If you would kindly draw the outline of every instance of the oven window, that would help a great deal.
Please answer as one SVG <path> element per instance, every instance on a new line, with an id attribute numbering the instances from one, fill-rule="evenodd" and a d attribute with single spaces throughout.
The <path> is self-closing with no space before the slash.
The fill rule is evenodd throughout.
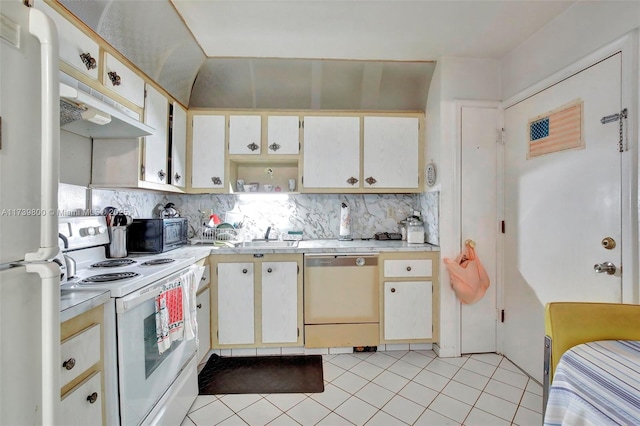
<path id="1" fill-rule="evenodd" d="M 156 314 L 154 313 L 145 318 L 144 322 L 145 370 L 145 378 L 148 378 L 165 359 L 169 357 L 173 350 L 181 344 L 181 341 L 175 341 L 169 349 L 160 354 L 157 343 L 156 326 Z"/>
<path id="2" fill-rule="evenodd" d="M 164 240 L 165 246 L 170 246 L 174 244 L 180 243 L 182 240 L 182 231 L 183 227 L 181 222 L 166 224 L 164 230 Z"/>

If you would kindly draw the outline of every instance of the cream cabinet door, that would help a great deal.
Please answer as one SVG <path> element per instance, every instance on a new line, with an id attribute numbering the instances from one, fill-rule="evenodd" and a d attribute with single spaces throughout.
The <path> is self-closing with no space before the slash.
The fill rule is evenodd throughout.
<path id="1" fill-rule="evenodd" d="M 194 115 L 192 123 L 193 128 L 192 135 L 192 167 L 191 174 L 192 176 L 191 187 L 197 189 L 224 189 L 225 169 L 225 129 L 226 121 L 224 115 Z"/>
<path id="2" fill-rule="evenodd" d="M 248 344 L 253 345 L 255 341 L 254 312 L 255 307 L 254 298 L 254 263 L 219 263 L 218 268 L 218 283 L 217 287 L 218 297 L 217 315 L 218 321 L 218 341 L 219 345 L 232 344 Z"/>
<path id="3" fill-rule="evenodd" d="M 356 188 L 360 186 L 359 180 L 360 172 L 360 117 L 353 117 L 308 116 L 304 118 L 303 188 Z"/>
<path id="4" fill-rule="evenodd" d="M 261 290 L 262 312 L 262 343 L 297 343 L 298 339 L 298 263 L 294 262 L 262 262 L 261 266 L 262 274 Z"/>
<path id="5" fill-rule="evenodd" d="M 299 152 L 299 125 L 300 121 L 298 116 L 269 116 L 267 120 L 267 150 L 268 154 L 282 155 L 287 154 L 292 154 L 297 155 Z"/>
<path id="6" fill-rule="evenodd" d="M 101 372 L 96 372 L 91 376 L 63 397 L 60 406 L 60 424 L 72 426 L 76 425 L 81 426 L 102 425 L 102 414 L 103 396 L 102 391 Z"/>
<path id="7" fill-rule="evenodd" d="M 384 340 L 424 339 L 432 337 L 432 281 L 404 281 L 402 282 L 384 282 Z"/>
<path id="8" fill-rule="evenodd" d="M 99 45 L 68 20 L 62 16 L 42 0 L 35 2 L 35 8 L 43 11 L 54 21 L 58 31 L 59 47 L 59 53 L 60 59 L 82 73 L 95 80 L 98 80 Z"/>
<path id="9" fill-rule="evenodd" d="M 144 107 L 145 101 L 145 81 L 136 73 L 114 57 L 107 53 L 105 56 L 105 64 L 103 78 L 103 85 L 109 88 L 140 107 Z"/>
<path id="10" fill-rule="evenodd" d="M 171 141 L 171 155 L 170 159 L 171 169 L 171 175 L 169 181 L 172 185 L 185 188 L 186 155 L 187 111 L 174 101 L 172 112 Z"/>
<path id="11" fill-rule="evenodd" d="M 211 347 L 210 306 L 210 290 L 208 288 L 196 296 L 196 301 L 197 315 L 198 337 L 198 360 L 202 361 Z"/>
<path id="12" fill-rule="evenodd" d="M 166 97 L 150 85 L 147 85 L 146 90 L 147 92 L 144 113 L 144 123 L 155 129 L 154 134 L 144 137 L 145 142 L 144 157 L 144 173 L 143 177 L 145 181 L 165 184 L 169 182 L 167 163 L 168 125 L 169 103 Z"/>
<path id="13" fill-rule="evenodd" d="M 363 188 L 419 188 L 419 119 L 415 117 L 371 117 L 364 117 L 364 129 Z"/>
<path id="14" fill-rule="evenodd" d="M 229 154 L 238 154 L 259 155 L 261 152 L 261 116 L 257 115 L 229 115 Z"/>

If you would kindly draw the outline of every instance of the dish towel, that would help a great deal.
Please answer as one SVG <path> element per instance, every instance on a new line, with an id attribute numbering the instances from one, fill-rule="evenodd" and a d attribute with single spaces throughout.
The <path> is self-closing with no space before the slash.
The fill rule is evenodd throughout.
<path id="1" fill-rule="evenodd" d="M 159 353 L 161 354 L 170 348 L 172 342 L 183 338 L 184 334 L 184 313 L 183 290 L 183 282 L 182 276 L 177 279 L 164 285 L 161 292 L 156 298 L 156 331 Z"/>
<path id="2" fill-rule="evenodd" d="M 184 321 L 184 339 L 189 340 L 195 338 L 196 340 L 196 345 L 198 344 L 197 337 L 198 337 L 197 310 L 196 294 L 199 280 L 205 268 L 204 266 L 192 266 L 189 271 L 185 272 L 182 277 L 183 279 L 185 296 L 184 301 L 184 310 L 185 314 Z"/>

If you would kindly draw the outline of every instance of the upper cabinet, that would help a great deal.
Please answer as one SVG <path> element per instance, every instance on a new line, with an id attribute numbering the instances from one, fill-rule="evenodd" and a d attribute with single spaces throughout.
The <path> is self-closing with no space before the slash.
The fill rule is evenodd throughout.
<path id="1" fill-rule="evenodd" d="M 239 154 L 246 155 L 261 155 L 261 143 L 262 123 L 260 115 L 229 115 L 229 155 Z"/>
<path id="2" fill-rule="evenodd" d="M 103 85 L 130 101 L 137 106 L 141 108 L 145 106 L 145 80 L 132 70 L 109 53 L 106 53 L 104 70 L 102 78 Z"/>
<path id="3" fill-rule="evenodd" d="M 167 149 L 167 136 L 169 112 L 169 104 L 167 98 L 149 84 L 146 88 L 146 99 L 144 113 L 144 123 L 157 130 L 154 134 L 144 137 L 145 142 L 143 179 L 148 182 L 166 184 L 169 180 L 168 176 Z"/>
<path id="4" fill-rule="evenodd" d="M 419 141 L 419 119 L 415 117 L 399 117 L 365 116 L 363 128 L 363 188 L 390 189 L 402 190 L 407 189 L 416 189 L 420 187 L 420 159 L 422 158 Z"/>
<path id="5" fill-rule="evenodd" d="M 99 44 L 92 39 L 69 21 L 53 9 L 43 1 L 39 1 L 35 3 L 35 7 L 46 13 L 49 17 L 53 19 L 58 30 L 59 46 L 59 54 L 62 61 L 72 67 L 74 71 L 79 72 L 94 80 L 98 81 Z"/>
<path id="6" fill-rule="evenodd" d="M 303 188 L 305 192 L 315 192 L 319 189 L 336 190 L 359 188 L 360 176 L 360 117 L 304 116 Z"/>
<path id="7" fill-rule="evenodd" d="M 302 191 L 310 193 L 319 192 L 348 192 L 369 193 L 398 192 L 403 193 L 418 192 L 422 191 L 422 180 L 420 174 L 422 167 L 424 154 L 421 134 L 421 116 L 417 114 L 384 114 L 380 113 L 348 116 L 304 116 Z"/>
<path id="8" fill-rule="evenodd" d="M 226 117 L 222 115 L 192 115 L 191 144 L 190 156 L 191 162 L 191 173 L 190 188 L 195 192 L 224 192 L 226 179 L 225 175 L 226 167 L 225 153 Z"/>
<path id="9" fill-rule="evenodd" d="M 267 118 L 267 137 L 266 141 L 268 154 L 279 155 L 298 155 L 300 148 L 300 118 L 296 115 L 269 115 Z"/>
<path id="10" fill-rule="evenodd" d="M 170 162 L 171 168 L 169 172 L 170 184 L 184 189 L 186 180 L 186 152 L 187 130 L 187 111 L 176 102 L 172 104 L 171 117 Z"/>

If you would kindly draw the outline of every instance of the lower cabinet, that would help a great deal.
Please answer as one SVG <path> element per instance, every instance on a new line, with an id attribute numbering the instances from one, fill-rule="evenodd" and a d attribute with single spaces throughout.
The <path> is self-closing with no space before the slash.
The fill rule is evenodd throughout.
<path id="1" fill-rule="evenodd" d="M 432 338 L 432 283 L 428 281 L 414 281 L 410 282 L 384 282 L 384 340 L 425 339 Z"/>
<path id="2" fill-rule="evenodd" d="M 424 343 L 437 341 L 437 333 L 434 324 L 434 318 L 438 318 L 438 278 L 439 252 L 390 252 L 381 254 L 382 263 L 381 280 L 381 334 L 380 338 L 382 343 Z"/>
<path id="3" fill-rule="evenodd" d="M 60 368 L 61 386 L 60 424 L 69 425 L 104 425 L 104 411 L 105 403 L 104 398 L 103 357 L 103 323 L 104 315 L 103 306 L 99 306 L 87 312 L 71 319 L 61 324 L 61 364 Z"/>
<path id="4" fill-rule="evenodd" d="M 207 288 L 197 294 L 196 299 L 198 334 L 198 361 L 202 362 L 204 357 L 206 356 L 211 346 L 210 323 L 210 289 Z"/>
<path id="5" fill-rule="evenodd" d="M 302 268 L 302 255 L 294 254 L 257 254 L 255 255 L 225 255 L 215 256 L 212 265 L 213 284 L 211 297 L 214 314 L 211 318 L 212 348 L 283 346 L 302 346 Z"/>

